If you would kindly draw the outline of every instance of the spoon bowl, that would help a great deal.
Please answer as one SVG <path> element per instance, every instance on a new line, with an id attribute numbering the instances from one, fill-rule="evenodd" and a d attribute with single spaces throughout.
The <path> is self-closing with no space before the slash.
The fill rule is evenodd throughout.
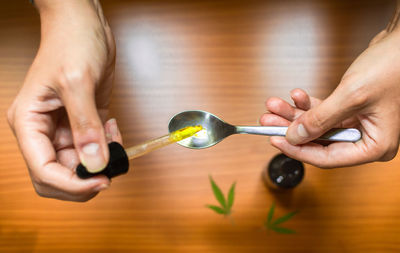
<path id="1" fill-rule="evenodd" d="M 186 147 L 196 149 L 208 148 L 216 144 L 222 140 L 226 137 L 236 132 L 236 128 L 233 126 L 225 122 L 216 116 L 210 113 L 204 111 L 198 110 L 193 111 L 185 111 L 175 115 L 171 119 L 168 126 L 169 128 L 169 133 L 183 128 L 188 126 L 201 125 L 204 129 L 192 137 L 187 138 L 177 143 Z"/>

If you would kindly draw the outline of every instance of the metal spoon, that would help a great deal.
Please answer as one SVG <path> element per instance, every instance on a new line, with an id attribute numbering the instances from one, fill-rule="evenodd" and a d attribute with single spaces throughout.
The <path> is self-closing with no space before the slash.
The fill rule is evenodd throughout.
<path id="1" fill-rule="evenodd" d="M 169 132 L 172 132 L 188 126 L 201 125 L 204 129 L 193 136 L 178 142 L 182 146 L 194 149 L 208 148 L 218 143 L 227 137 L 233 134 L 250 134 L 272 136 L 286 136 L 287 127 L 271 126 L 234 126 L 227 123 L 211 113 L 199 110 L 195 110 L 193 111 L 184 111 L 172 117 L 169 123 Z M 334 141 L 355 142 L 361 139 L 361 134 L 359 130 L 353 128 L 349 128 L 343 129 L 331 129 L 317 140 Z"/>

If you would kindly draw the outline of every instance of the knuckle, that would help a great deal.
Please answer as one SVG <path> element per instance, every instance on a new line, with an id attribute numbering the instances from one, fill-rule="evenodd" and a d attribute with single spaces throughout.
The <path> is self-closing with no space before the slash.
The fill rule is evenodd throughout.
<path id="1" fill-rule="evenodd" d="M 343 93 L 344 94 L 345 94 L 344 98 L 346 98 L 346 102 L 348 107 L 354 109 L 362 108 L 363 107 L 370 101 L 371 97 L 371 95 L 369 87 L 362 81 L 363 79 L 359 78 L 357 74 L 347 75 L 341 82 L 340 85 L 339 85 Z"/>
<path id="2" fill-rule="evenodd" d="M 375 148 L 370 149 L 366 155 L 367 160 L 372 162 L 374 161 L 378 161 L 383 157 L 385 152 L 384 152 L 382 148 L 378 147 L 373 147 Z"/>
<path id="3" fill-rule="evenodd" d="M 14 122 L 14 117 L 15 111 L 14 106 L 11 106 L 7 111 L 6 116 L 8 123 L 11 127 L 13 126 Z"/>
<path id="4" fill-rule="evenodd" d="M 82 69 L 73 69 L 69 70 L 63 69 L 60 74 L 58 78 L 58 87 L 62 93 L 63 92 L 73 90 L 77 88 L 82 89 L 82 85 L 86 86 L 90 85 L 90 78 L 89 71 Z"/>
<path id="5" fill-rule="evenodd" d="M 40 176 L 35 173 L 32 172 L 32 169 L 31 171 L 31 178 L 33 183 L 35 187 L 40 188 L 44 187 L 46 184 L 44 179 Z"/>
<path id="6" fill-rule="evenodd" d="M 348 98 L 349 107 L 353 109 L 363 108 L 368 102 L 370 99 L 368 92 L 363 89 L 354 91 L 349 94 L 349 100 Z"/>
<path id="7" fill-rule="evenodd" d="M 48 177 L 49 173 L 50 174 L 48 169 L 45 167 L 43 167 L 39 169 L 33 169 L 30 167 L 28 167 L 29 172 L 30 170 L 30 175 L 31 179 L 35 186 L 42 189 L 43 188 L 47 188 L 51 186 L 51 181 Z"/>
<path id="8" fill-rule="evenodd" d="M 382 156 L 381 156 L 379 160 L 382 161 L 389 161 L 393 159 L 397 154 L 398 150 L 398 144 L 394 143 L 390 143 L 392 144 L 387 145 Z"/>
<path id="9" fill-rule="evenodd" d="M 307 116 L 305 116 L 305 127 L 307 128 L 308 125 L 308 130 L 310 134 L 314 134 L 314 131 L 319 133 L 326 130 L 326 122 L 320 112 L 316 111 L 310 111 L 310 113 L 303 114 Z"/>
<path id="10" fill-rule="evenodd" d="M 47 198 L 51 196 L 46 192 L 48 191 L 45 191 L 44 187 L 38 183 L 34 181 L 33 180 L 33 185 L 34 189 L 38 196 L 43 197 Z"/>
<path id="11" fill-rule="evenodd" d="M 267 108 L 267 109 L 274 110 L 279 107 L 282 103 L 282 102 L 279 98 L 275 97 L 270 97 L 265 103 L 265 104 Z"/>
<path id="12" fill-rule="evenodd" d="M 78 132 L 86 135 L 90 134 L 91 135 L 95 135 L 94 137 L 99 135 L 103 128 L 99 123 L 90 119 L 83 117 L 79 117 L 76 121 L 75 125 L 76 129 Z"/>
<path id="13" fill-rule="evenodd" d="M 90 189 L 84 188 L 61 189 L 58 187 L 53 186 L 52 182 L 46 176 L 47 173 L 45 167 L 40 173 L 30 170 L 30 175 L 32 180 L 32 184 L 36 193 L 41 197 L 49 198 L 53 198 L 78 202 L 86 202 L 95 197 L 98 193 Z"/>
<path id="14" fill-rule="evenodd" d="M 96 193 L 90 192 L 83 190 L 80 189 L 71 191 L 66 191 L 62 194 L 58 191 L 57 190 L 47 186 L 44 180 L 41 179 L 36 177 L 32 177 L 32 181 L 35 192 L 41 197 L 48 198 L 53 198 L 78 202 L 86 202 L 93 198 L 98 194 Z"/>
<path id="15" fill-rule="evenodd" d="M 381 161 L 386 162 L 391 160 L 396 156 L 397 152 L 390 152 L 392 153 L 387 153 L 378 160 Z"/>
<path id="16" fill-rule="evenodd" d="M 370 161 L 387 161 L 391 160 L 396 156 L 398 148 L 398 142 L 390 141 L 388 141 L 384 138 L 380 138 L 376 140 L 376 144 L 370 148 L 369 148 L 368 152 Z"/>
<path id="17" fill-rule="evenodd" d="M 343 86 L 347 89 L 359 80 L 358 74 L 354 72 L 349 72 L 351 73 L 346 73 L 343 77 L 340 82 L 339 87 L 343 87 Z"/>

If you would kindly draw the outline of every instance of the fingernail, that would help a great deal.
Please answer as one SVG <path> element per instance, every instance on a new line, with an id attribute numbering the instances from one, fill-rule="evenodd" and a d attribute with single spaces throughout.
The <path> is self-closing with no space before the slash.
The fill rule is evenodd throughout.
<path id="1" fill-rule="evenodd" d="M 110 127 L 109 125 L 110 132 L 113 137 L 118 135 L 118 129 L 117 124 L 115 119 L 112 119 L 108 122 L 110 122 Z"/>
<path id="2" fill-rule="evenodd" d="M 100 145 L 96 143 L 90 143 L 85 145 L 82 149 L 81 156 L 81 161 L 82 163 L 86 168 L 89 172 L 94 173 L 98 172 L 102 170 L 106 167 L 106 163 L 104 158 L 100 151 Z"/>
<path id="3" fill-rule="evenodd" d="M 299 136 L 305 138 L 309 137 L 309 135 L 303 124 L 299 124 L 297 128 L 297 132 Z"/>
<path id="4" fill-rule="evenodd" d="M 109 186 L 109 184 L 102 184 L 98 186 L 93 190 L 98 191 L 102 191 L 108 188 Z"/>
<path id="5" fill-rule="evenodd" d="M 280 145 L 283 142 L 284 138 L 285 137 L 273 136 L 271 137 L 270 138 L 270 144 L 275 147 Z"/>
<path id="6" fill-rule="evenodd" d="M 301 143 L 305 138 L 309 137 L 309 135 L 303 124 L 299 124 L 297 127 L 295 132 L 293 132 L 293 134 L 288 133 L 286 137 L 287 141 L 292 145 L 297 145 Z"/>
<path id="7" fill-rule="evenodd" d="M 111 140 L 112 138 L 112 134 L 110 133 L 106 133 L 106 139 Z"/>

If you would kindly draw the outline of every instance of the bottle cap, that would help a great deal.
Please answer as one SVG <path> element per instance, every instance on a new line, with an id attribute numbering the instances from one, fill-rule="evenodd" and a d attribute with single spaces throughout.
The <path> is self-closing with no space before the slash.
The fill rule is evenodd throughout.
<path id="1" fill-rule="evenodd" d="M 280 188 L 288 189 L 296 187 L 302 180 L 304 176 L 304 168 L 303 163 L 299 161 L 289 157 L 283 154 L 279 154 L 273 158 L 269 164 L 266 174 L 263 176 L 268 177 L 267 180 L 277 187 Z"/>

